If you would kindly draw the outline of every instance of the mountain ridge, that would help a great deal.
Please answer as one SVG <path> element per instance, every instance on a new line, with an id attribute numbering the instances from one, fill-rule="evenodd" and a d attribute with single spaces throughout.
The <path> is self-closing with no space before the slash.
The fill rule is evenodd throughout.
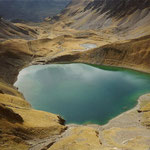
<path id="1" fill-rule="evenodd" d="M 80 30 L 90 30 L 88 29 L 97 30 L 107 30 L 109 29 L 116 34 L 120 34 L 118 35 L 125 34 L 122 36 L 129 38 L 131 38 L 130 37 L 128 37 L 131 31 L 131 37 L 133 36 L 134 39 L 141 36 L 148 35 L 150 32 L 150 25 L 149 27 L 150 19 L 150 1 L 146 0 L 142 1 L 138 0 L 130 0 L 126 1 L 122 0 L 98 0 L 100 1 L 94 0 L 95 1 L 88 0 L 76 1 L 78 0 L 73 0 L 66 8 L 62 13 L 59 18 L 59 21 L 64 23 L 64 27 L 68 27 Z M 57 23 L 58 25 L 58 20 Z"/>

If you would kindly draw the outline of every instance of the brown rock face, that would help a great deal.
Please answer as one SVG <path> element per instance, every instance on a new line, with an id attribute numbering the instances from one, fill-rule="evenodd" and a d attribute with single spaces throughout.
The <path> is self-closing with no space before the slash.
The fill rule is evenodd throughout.
<path id="1" fill-rule="evenodd" d="M 85 9 L 85 11 L 90 9 L 95 10 L 100 14 L 105 13 L 107 13 L 109 17 L 114 17 L 112 16 L 116 17 L 116 16 L 121 18 L 127 15 L 129 15 L 133 13 L 139 9 L 140 10 L 142 10 L 150 7 L 150 1 L 148 0 L 142 0 L 144 1 L 138 0 L 94 0 L 94 1 L 87 3 L 89 4 L 85 7 L 84 11 Z"/>
<path id="2" fill-rule="evenodd" d="M 20 115 L 16 113 L 12 110 L 8 108 L 7 109 L 4 105 L 0 104 L 0 119 L 3 118 L 4 118 L 13 123 L 19 122 L 17 123 L 23 123 L 23 119 Z"/>

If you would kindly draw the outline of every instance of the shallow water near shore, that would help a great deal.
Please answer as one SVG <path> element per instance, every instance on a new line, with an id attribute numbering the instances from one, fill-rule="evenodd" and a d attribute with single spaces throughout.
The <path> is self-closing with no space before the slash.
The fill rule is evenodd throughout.
<path id="1" fill-rule="evenodd" d="M 81 44 L 81 46 L 85 48 L 85 50 L 89 50 L 97 47 L 97 45 L 96 44 L 86 43 L 85 44 Z"/>
<path id="2" fill-rule="evenodd" d="M 53 64 L 49 65 L 43 65 L 31 66 L 24 69 L 19 73 L 18 79 L 15 84 L 24 95 L 25 97 L 31 104 L 33 108 L 58 114 L 64 117 L 67 123 L 72 123 L 83 124 L 90 123 L 105 124 L 111 119 L 120 114 L 132 108 L 137 104 L 137 100 L 140 95 L 150 92 L 150 75 L 142 73 L 135 71 L 113 67 L 107 67 L 94 65 L 80 64 Z"/>

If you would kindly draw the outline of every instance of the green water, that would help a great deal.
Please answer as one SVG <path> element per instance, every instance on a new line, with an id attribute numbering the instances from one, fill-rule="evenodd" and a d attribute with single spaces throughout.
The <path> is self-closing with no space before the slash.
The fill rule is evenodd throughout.
<path id="1" fill-rule="evenodd" d="M 24 95 L 27 100 L 31 103 L 34 108 L 54 113 L 59 114 L 64 117 L 67 123 L 76 123 L 80 124 L 87 123 L 92 123 L 105 124 L 111 119 L 119 114 L 132 108 L 137 104 L 137 100 L 140 95 L 150 92 L 150 75 L 134 71 L 112 67 L 108 67 L 92 65 L 80 64 L 53 64 L 51 65 L 43 65 L 31 66 L 22 70 L 19 74 L 17 82 L 15 84 Z"/>

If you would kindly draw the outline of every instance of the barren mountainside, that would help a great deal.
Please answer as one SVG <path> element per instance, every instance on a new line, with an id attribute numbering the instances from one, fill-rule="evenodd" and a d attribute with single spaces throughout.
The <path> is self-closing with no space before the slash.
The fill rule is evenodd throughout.
<path id="1" fill-rule="evenodd" d="M 92 10 L 96 10 L 99 14 L 105 13 L 105 11 L 108 15 L 109 13 L 109 17 L 113 16 L 117 16 L 120 17 L 120 18 L 125 16 L 131 14 L 139 9 L 140 10 L 144 10 L 142 9 L 149 8 L 150 6 L 150 1 L 148 0 L 95 0 L 93 1 L 88 3 L 88 4 L 85 8 L 85 10 L 91 9 L 92 7 Z"/>
<path id="2" fill-rule="evenodd" d="M 0 150 L 149 150 L 150 146 L 150 94 L 143 95 L 138 100 L 138 105 L 131 110 L 124 113 L 109 121 L 106 125 L 90 124 L 76 125 L 78 124 L 65 124 L 65 120 L 58 115 L 34 109 L 14 85 L 20 70 L 31 65 L 59 63 L 82 63 L 121 67 L 150 73 L 150 0 L 72 0 L 62 12 L 54 17 L 50 16 L 61 10 L 70 1 L 66 0 L 0 0 Z M 38 21 L 44 18 L 45 16 L 49 16 L 45 22 L 35 23 L 13 23 L 4 19 L 20 19 L 34 21 Z M 96 45 L 96 48 L 88 49 L 82 46 L 91 44 Z"/>
<path id="3" fill-rule="evenodd" d="M 64 10 L 62 15 L 60 18 L 61 21 L 64 21 L 64 23 L 72 28 L 79 29 L 109 29 L 113 31 L 113 32 L 117 34 L 121 33 L 125 34 L 130 31 L 130 37 L 139 37 L 146 34 L 149 34 L 150 30 L 149 31 L 150 25 L 149 27 L 150 21 L 150 1 L 148 0 L 93 0 L 83 0 L 79 1 L 77 0 L 73 0 L 68 7 Z"/>
<path id="4" fill-rule="evenodd" d="M 29 39 L 33 38 L 36 34 L 36 31 L 31 28 L 26 26 L 27 27 L 21 28 L 23 27 L 19 27 L 10 22 L 5 20 L 1 18 L 0 19 L 0 40 L 4 39 L 17 38 L 22 38 Z"/>

